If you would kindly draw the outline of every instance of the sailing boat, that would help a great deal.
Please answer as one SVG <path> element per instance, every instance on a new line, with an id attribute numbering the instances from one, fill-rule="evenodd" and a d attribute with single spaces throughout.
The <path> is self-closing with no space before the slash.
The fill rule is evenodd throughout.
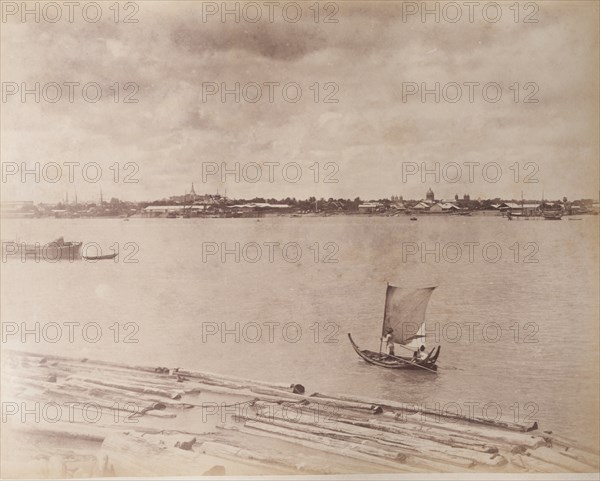
<path id="1" fill-rule="evenodd" d="M 506 215 L 506 216 L 509 221 L 511 221 L 516 218 L 517 219 L 526 218 L 524 219 L 529 219 L 529 217 L 525 213 L 524 205 L 523 192 L 521 192 L 521 211 L 516 213 L 514 213 L 510 210 L 509 209 Z"/>
<path id="2" fill-rule="evenodd" d="M 415 351 L 423 344 L 426 308 L 435 286 L 415 289 L 410 289 L 387 285 L 386 298 L 384 317 L 382 329 L 382 338 L 392 328 L 392 339 L 395 345 L 399 345 L 411 353 Z M 381 352 L 381 344 L 379 352 L 360 349 L 353 340 L 350 333 L 348 333 L 349 340 L 357 354 L 366 361 L 377 366 L 393 369 L 409 369 L 424 370 L 433 372 L 437 371 L 436 362 L 440 352 L 440 346 L 431 350 L 425 359 L 415 361 L 412 356 L 393 356 Z"/>

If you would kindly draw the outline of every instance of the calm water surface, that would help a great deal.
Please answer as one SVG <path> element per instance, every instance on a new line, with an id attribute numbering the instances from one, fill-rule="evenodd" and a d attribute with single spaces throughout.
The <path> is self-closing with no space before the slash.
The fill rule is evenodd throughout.
<path id="1" fill-rule="evenodd" d="M 86 342 L 76 327 L 74 343 L 69 342 L 67 327 L 55 344 L 28 336 L 25 343 L 12 338 L 2 346 L 138 364 L 176 366 L 284 383 L 301 382 L 310 391 L 341 392 L 442 406 L 455 402 L 468 414 L 468 403 L 477 403 L 476 414 L 488 402 L 499 403 L 503 415 L 516 421 L 539 420 L 543 429 L 553 429 L 597 447 L 598 375 L 598 217 L 585 217 L 580 221 L 507 221 L 498 217 L 445 218 L 392 218 L 362 217 L 230 219 L 85 219 L 3 219 L 2 238 L 44 243 L 57 237 L 101 245 L 105 254 L 117 242 L 122 250 L 119 262 L 6 262 L 2 264 L 2 321 L 43 325 L 49 322 L 99 323 L 103 332 L 97 343 Z M 389 371 L 365 364 L 353 351 L 346 337 L 349 331 L 361 347 L 378 350 L 386 283 L 405 286 L 438 285 L 428 306 L 429 346 L 441 343 L 440 374 Z M 202 242 L 226 243 L 229 248 L 254 241 L 263 246 L 262 258 L 253 264 L 228 255 L 224 264 L 217 255 L 202 259 Z M 268 259 L 267 242 L 298 242 L 303 249 L 299 262 L 287 262 L 276 247 L 273 262 Z M 406 249 L 435 250 L 436 243 L 445 248 L 437 260 L 435 254 L 406 256 Z M 220 333 L 206 337 L 207 329 L 217 326 L 233 330 L 223 340 Z M 236 322 L 247 338 L 234 339 Z M 122 329 L 130 321 L 140 327 L 136 332 Z M 454 262 L 458 252 L 451 243 L 459 244 L 463 256 Z M 469 262 L 469 247 L 464 243 L 480 243 L 472 246 L 473 262 Z M 140 262 L 125 263 L 124 252 Z M 137 253 L 124 244 L 131 242 L 140 247 Z M 123 343 L 128 332 L 137 343 Z M 115 321 L 121 326 L 115 343 Z M 249 248 L 245 255 L 254 258 L 256 251 Z M 481 246 L 490 243 L 488 248 L 485 259 Z M 322 262 L 329 253 L 335 262 Z M 340 248 L 335 254 L 329 242 Z"/>

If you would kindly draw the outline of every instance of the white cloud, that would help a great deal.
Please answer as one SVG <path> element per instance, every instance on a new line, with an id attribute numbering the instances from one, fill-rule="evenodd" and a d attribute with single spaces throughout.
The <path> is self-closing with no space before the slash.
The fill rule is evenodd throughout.
<path id="1" fill-rule="evenodd" d="M 401 183 L 401 162 L 499 162 L 506 171 L 515 163 L 538 162 L 540 185 L 515 184 L 507 174 L 497 183 L 460 184 L 461 191 L 507 197 L 520 196 L 521 189 L 536 195 L 542 188 L 556 196 L 598 196 L 598 5 L 589 4 L 541 4 L 538 24 L 524 24 L 505 19 L 497 24 L 401 22 L 400 6 L 366 3 L 341 4 L 337 24 L 314 23 L 309 16 L 297 24 L 283 22 L 248 24 L 202 22 L 198 4 L 140 4 L 139 23 L 56 24 L 8 22 L 2 29 L 2 82 L 98 82 L 103 88 L 103 99 L 95 105 L 84 101 L 22 104 L 11 99 L 3 104 L 3 161 L 95 161 L 107 168 L 114 162 L 139 162 L 142 181 L 137 185 L 104 185 L 125 199 L 153 199 L 182 191 L 193 180 L 201 190 L 200 162 L 298 162 L 307 168 L 316 161 L 339 163 L 339 184 L 242 183 L 228 186 L 231 195 L 273 197 L 297 196 L 376 197 L 401 193 L 406 198 L 423 196 L 422 182 Z M 484 102 L 478 89 L 475 103 L 421 103 L 416 95 L 403 103 L 401 83 L 496 82 L 502 86 L 502 100 L 495 104 Z M 219 102 L 217 95 L 202 103 L 202 82 L 233 83 L 296 82 L 303 88 L 299 103 L 284 102 L 278 87 L 274 103 Z M 111 87 L 118 81 L 122 100 L 126 81 L 139 85 L 136 104 L 115 103 Z M 315 82 L 319 83 L 319 100 L 332 91 L 324 88 L 326 81 L 338 84 L 337 103 L 314 103 Z M 25 191 L 37 201 L 47 195 L 62 196 L 64 184 Z M 539 85 L 538 104 L 523 104 L 526 81 Z M 446 198 L 454 194 L 457 185 L 442 183 L 433 188 Z M 2 197 L 20 197 L 22 186 L 8 183 Z M 77 190 L 95 195 L 98 185 L 82 185 Z M 518 82 L 519 102 L 512 100 Z M 213 182 L 205 190 L 217 188 Z"/>

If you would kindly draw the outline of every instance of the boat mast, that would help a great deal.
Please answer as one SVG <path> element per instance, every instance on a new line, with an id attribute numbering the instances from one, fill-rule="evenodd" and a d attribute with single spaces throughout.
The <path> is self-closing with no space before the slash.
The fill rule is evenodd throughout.
<path id="1" fill-rule="evenodd" d="M 386 298 L 384 308 L 384 318 L 383 323 L 385 323 L 385 312 L 387 304 L 387 295 L 389 284 L 386 280 Z M 379 353 L 381 356 L 382 351 L 383 335 L 383 328 L 382 331 L 380 339 L 380 348 Z"/>
<path id="2" fill-rule="evenodd" d="M 523 190 L 521 193 L 521 216 L 524 216 L 524 205 Z"/>
<path id="3" fill-rule="evenodd" d="M 541 207 L 542 215 L 543 217 L 544 209 L 544 190 L 542 190 L 542 196 Z"/>

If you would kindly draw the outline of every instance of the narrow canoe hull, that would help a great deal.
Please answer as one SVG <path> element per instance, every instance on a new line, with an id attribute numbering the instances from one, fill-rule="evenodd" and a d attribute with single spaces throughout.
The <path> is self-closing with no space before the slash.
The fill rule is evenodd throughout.
<path id="1" fill-rule="evenodd" d="M 376 352 L 368 350 L 362 350 L 356 345 L 349 332 L 348 334 L 349 340 L 357 354 L 364 360 L 371 364 L 390 369 L 398 369 L 424 371 L 428 370 L 437 371 L 437 367 L 436 362 L 440 352 L 440 345 L 434 354 L 433 349 L 425 360 L 417 362 L 412 362 L 412 357 L 405 357 L 397 356 L 391 357 L 386 354 Z"/>
<path id="2" fill-rule="evenodd" d="M 83 256 L 84 259 L 89 261 L 106 260 L 114 259 L 118 254 L 119 253 L 112 253 L 112 254 L 96 256 Z"/>

